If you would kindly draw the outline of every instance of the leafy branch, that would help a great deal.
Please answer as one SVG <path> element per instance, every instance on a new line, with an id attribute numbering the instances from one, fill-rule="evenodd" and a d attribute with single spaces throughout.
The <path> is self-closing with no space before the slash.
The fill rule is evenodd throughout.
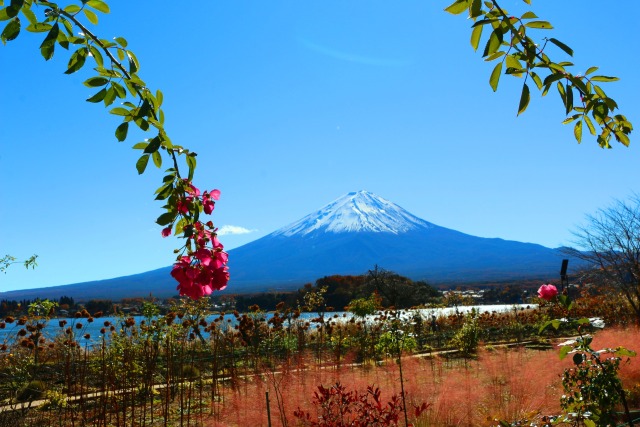
<path id="1" fill-rule="evenodd" d="M 165 211 L 156 221 L 163 229 L 161 234 L 165 237 L 173 233 L 186 239 L 182 248 L 175 250 L 180 271 L 198 270 L 188 276 L 192 278 L 205 271 L 207 277 L 199 277 L 198 283 L 188 282 L 189 287 L 193 285 L 205 289 L 205 294 L 211 293 L 211 288 L 225 287 L 228 276 L 226 269 L 226 255 L 216 237 L 215 228 L 211 221 L 204 223 L 200 221 L 200 212 L 211 214 L 219 194 L 218 190 L 201 193 L 192 183 L 196 165 L 196 153 L 172 143 L 164 128 L 163 95 L 160 90 L 153 92 L 138 75 L 140 64 L 135 54 L 129 49 L 127 39 L 118 36 L 111 40 L 101 39 L 80 20 L 85 19 L 95 26 L 98 22 L 98 13 L 110 13 L 110 7 L 102 0 L 81 0 L 81 4 L 71 4 L 62 8 L 57 3 L 41 0 L 11 0 L 9 5 L 0 10 L 0 21 L 8 21 L 0 35 L 0 39 L 4 44 L 17 38 L 22 28 L 21 18 L 27 21 L 26 31 L 34 33 L 47 33 L 40 46 L 40 52 L 45 60 L 51 60 L 57 47 L 72 51 L 64 74 L 72 74 L 81 70 L 90 58 L 93 62 L 95 74 L 84 81 L 86 87 L 99 90 L 86 100 L 91 103 L 103 103 L 105 107 L 111 107 L 118 98 L 122 105 L 111 108 L 108 112 L 123 119 L 114 131 L 117 141 L 126 141 L 131 123 L 144 132 L 153 132 L 153 136 L 135 144 L 132 148 L 143 151 L 136 163 L 138 174 L 144 174 L 150 159 L 157 168 L 161 168 L 165 157 L 170 159 L 172 166 L 166 170 L 161 185 L 156 191 L 156 200 L 167 201 L 163 207 Z M 179 156 L 184 156 L 184 162 L 188 170 L 186 178 L 181 174 Z M 201 295 L 201 292 L 183 292 L 191 296 Z M 214 275 L 217 285 L 210 285 Z M 4 0 L 0 0 L 0 6 L 4 6 Z M 213 264 L 212 259 L 219 261 Z"/>
<path id="2" fill-rule="evenodd" d="M 29 258 L 23 261 L 19 261 L 17 258 L 7 254 L 2 258 L 0 258 L 0 272 L 6 273 L 6 271 L 10 265 L 20 263 L 24 265 L 26 269 L 34 269 L 37 265 L 37 261 L 38 255 L 33 255 Z"/>
<path id="3" fill-rule="evenodd" d="M 577 141 L 581 143 L 584 124 L 602 148 L 612 148 L 610 144 L 612 138 L 626 146 L 630 143 L 629 135 L 633 129 L 632 123 L 623 114 L 613 114 L 618 108 L 617 102 L 606 93 L 597 83 L 615 82 L 619 78 L 603 75 L 593 75 L 599 68 L 592 65 L 584 74 L 574 74 L 567 70 L 575 64 L 567 61 L 553 62 L 545 51 L 550 42 L 569 56 L 573 56 L 573 50 L 564 43 L 554 38 L 544 38 L 541 43 L 536 43 L 528 34 L 528 30 L 549 30 L 554 28 L 548 21 L 540 20 L 534 12 L 528 11 L 518 17 L 512 16 L 494 0 L 487 1 L 477 0 L 457 0 L 444 10 L 455 15 L 466 13 L 473 21 L 470 43 L 476 52 L 480 46 L 483 31 L 486 27 L 491 32 L 486 40 L 482 54 L 487 62 L 498 61 L 491 72 L 489 83 L 493 90 L 497 91 L 499 80 L 504 70 L 504 74 L 524 78 L 518 109 L 518 115 L 525 111 L 530 101 L 530 89 L 527 83 L 530 78 L 544 97 L 554 83 L 565 108 L 566 118 L 562 124 L 574 122 L 574 136 Z M 527 4 L 531 5 L 531 0 L 522 0 Z"/>

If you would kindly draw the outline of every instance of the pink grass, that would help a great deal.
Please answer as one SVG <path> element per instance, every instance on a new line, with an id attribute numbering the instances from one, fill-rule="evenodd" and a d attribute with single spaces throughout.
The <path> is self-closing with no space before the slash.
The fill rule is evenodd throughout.
<path id="1" fill-rule="evenodd" d="M 559 399 L 562 393 L 560 378 L 563 370 L 571 364 L 570 358 L 560 361 L 557 348 L 549 351 L 517 349 L 480 350 L 478 359 L 469 361 L 407 357 L 403 358 L 405 385 L 409 406 L 426 402 L 432 406 L 417 420 L 412 420 L 416 426 L 484 426 L 495 425 L 494 419 L 516 421 L 560 412 Z M 389 359 L 383 364 L 360 367 L 350 366 L 321 368 L 316 366 L 301 371 L 291 367 L 280 373 L 267 373 L 258 378 L 247 380 L 235 390 L 224 389 L 224 402 L 219 412 L 205 425 L 210 426 L 267 426 L 267 413 L 265 392 L 269 391 L 272 426 L 295 426 L 293 411 L 300 408 L 315 414 L 312 398 L 318 385 L 330 386 L 339 381 L 350 389 L 365 391 L 368 384 L 381 388 L 383 401 L 400 392 L 399 371 L 396 363 Z M 623 346 L 630 349 L 640 350 L 640 336 L 637 328 L 623 330 L 612 329 L 599 332 L 595 335 L 594 348 Z M 640 387 L 640 359 L 632 358 L 629 362 L 622 364 L 621 375 L 626 388 Z M 283 401 L 278 405 L 276 397 L 278 391 L 282 393 Z M 286 418 L 286 422 L 281 422 L 280 409 Z"/>

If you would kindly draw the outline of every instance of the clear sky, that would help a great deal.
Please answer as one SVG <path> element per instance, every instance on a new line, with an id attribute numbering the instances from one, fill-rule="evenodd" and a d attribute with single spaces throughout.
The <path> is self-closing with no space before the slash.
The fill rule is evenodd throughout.
<path id="1" fill-rule="evenodd" d="M 571 242 L 571 230 L 584 221 L 585 215 L 640 190 L 640 120 L 638 70 L 640 54 L 639 1 L 623 0 L 611 6 L 596 0 L 533 1 L 532 10 L 555 26 L 554 32 L 536 32 L 534 37 L 554 36 L 573 47 L 577 73 L 595 64 L 603 74 L 622 78 L 606 87 L 636 126 L 631 147 L 602 150 L 588 134 L 580 145 L 574 142 L 572 128 L 561 124 L 565 111 L 555 91 L 543 98 L 534 91 L 528 112 L 516 118 L 522 80 L 503 76 L 497 94 L 487 84 L 493 64 L 485 63 L 469 44 L 471 21 L 442 12 L 450 1 L 365 1 L 357 0 L 164 2 L 113 0 L 110 15 L 102 16 L 96 30 L 104 39 L 123 35 L 141 62 L 140 76 L 153 88 L 164 91 L 166 127 L 172 140 L 199 153 L 195 184 L 204 189 L 218 188 L 223 192 L 212 219 L 217 226 L 238 226 L 249 232 L 221 237 L 228 250 L 263 236 L 298 219 L 346 193 L 365 189 L 396 203 L 425 220 L 472 235 L 538 243 L 552 248 Z M 0 276 L 0 291 L 68 284 L 144 272 L 173 263 L 172 249 L 182 245 L 175 239 L 162 239 L 155 219 L 162 211 L 152 195 L 161 182 L 162 173 L 152 167 L 140 178 L 134 168 L 139 153 L 131 148 L 143 135 L 118 143 L 112 133 L 120 121 L 101 106 L 83 101 L 94 93 L 82 85 L 88 74 L 64 75 L 69 54 L 59 49 L 49 63 L 42 59 L 38 49 L 44 35 L 23 32 L 17 40 L 0 47 L 0 149 L 0 253 L 25 258 L 38 253 L 39 265 L 33 272 L 16 265 Z M 518 16 L 526 10 L 523 1 L 503 0 L 502 5 Z"/>

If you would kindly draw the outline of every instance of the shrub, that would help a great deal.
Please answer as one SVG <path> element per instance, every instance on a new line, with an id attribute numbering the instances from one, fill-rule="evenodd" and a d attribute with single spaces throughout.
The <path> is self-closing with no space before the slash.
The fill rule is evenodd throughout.
<path id="1" fill-rule="evenodd" d="M 42 399 L 45 396 L 46 386 L 44 382 L 39 380 L 32 380 L 26 385 L 18 391 L 18 393 L 16 397 L 18 401 L 22 402 Z"/>
<path id="2" fill-rule="evenodd" d="M 475 353 L 478 347 L 480 330 L 477 323 L 477 312 L 473 309 L 465 318 L 464 323 L 460 330 L 455 335 L 453 338 L 453 346 L 459 350 L 465 357 L 469 356 Z"/>
<path id="3" fill-rule="evenodd" d="M 360 393 L 348 390 L 338 382 L 328 389 L 320 385 L 314 395 L 313 402 L 318 409 L 318 415 L 314 418 L 309 412 L 305 412 L 299 409 L 294 412 L 294 416 L 300 421 L 300 425 L 311 427 L 358 427 L 397 426 L 403 411 L 402 397 L 394 394 L 385 405 L 381 400 L 381 393 L 379 388 L 368 385 L 366 393 Z M 414 416 L 417 417 L 429 407 L 425 402 L 414 408 Z"/>

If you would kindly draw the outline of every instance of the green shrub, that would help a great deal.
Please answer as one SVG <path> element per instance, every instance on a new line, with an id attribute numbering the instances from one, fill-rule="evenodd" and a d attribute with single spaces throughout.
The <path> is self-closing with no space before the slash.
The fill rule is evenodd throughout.
<path id="1" fill-rule="evenodd" d="M 453 346 L 461 352 L 466 357 L 467 357 L 475 353 L 478 347 L 480 330 L 477 323 L 477 310 L 473 310 L 465 316 L 464 324 L 461 328 L 455 335 L 452 340 Z"/>

